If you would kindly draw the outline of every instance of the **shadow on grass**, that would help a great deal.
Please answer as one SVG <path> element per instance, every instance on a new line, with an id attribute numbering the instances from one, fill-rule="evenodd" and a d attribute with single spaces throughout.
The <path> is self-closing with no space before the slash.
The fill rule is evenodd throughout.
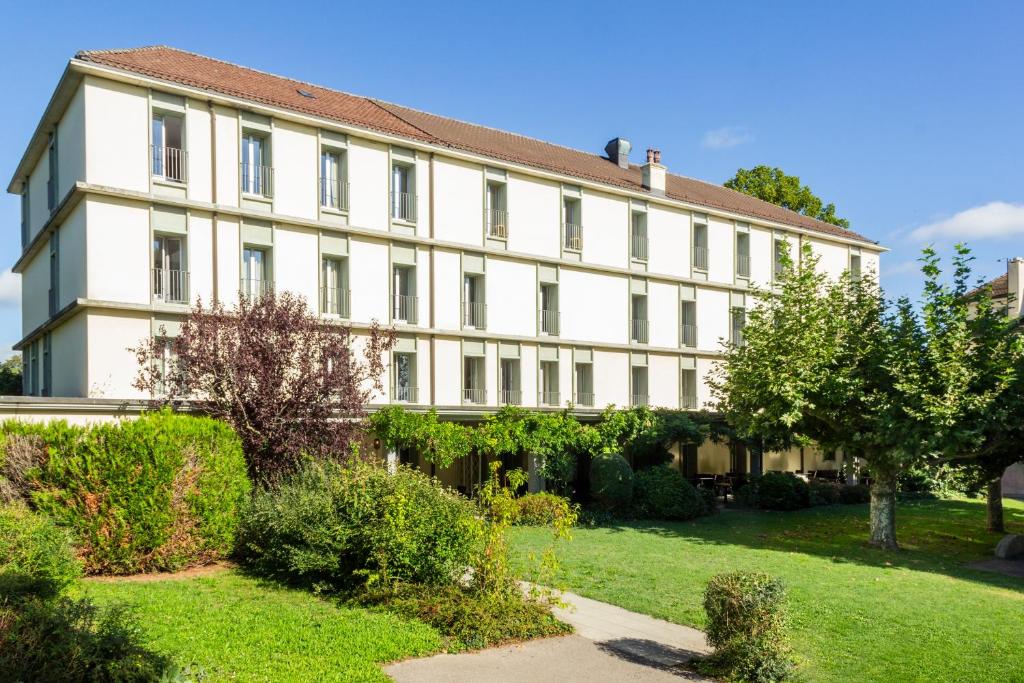
<path id="1" fill-rule="evenodd" d="M 759 550 L 798 553 L 826 558 L 835 563 L 850 563 L 881 568 L 896 568 L 935 573 L 1017 591 L 1024 591 L 1024 579 L 983 572 L 965 565 L 970 562 L 989 558 L 1003 534 L 985 531 L 985 506 L 983 501 L 918 499 L 901 501 L 897 508 L 897 537 L 902 550 L 884 551 L 868 544 L 869 530 L 868 505 L 835 505 L 785 512 L 729 508 L 714 515 L 687 522 L 634 521 L 614 523 L 597 527 L 610 533 L 631 532 L 682 540 L 695 545 L 741 546 Z M 1007 531 L 1011 533 L 1024 533 L 1024 505 L 1015 502 L 1007 505 L 1005 513 Z"/>

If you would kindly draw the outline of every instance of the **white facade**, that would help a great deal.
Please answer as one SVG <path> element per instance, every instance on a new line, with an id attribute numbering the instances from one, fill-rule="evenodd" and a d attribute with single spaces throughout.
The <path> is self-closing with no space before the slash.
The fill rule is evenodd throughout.
<path id="1" fill-rule="evenodd" d="M 665 408 L 703 408 L 712 400 L 704 379 L 730 336 L 731 310 L 748 305 L 748 286 L 771 282 L 774 239 L 785 234 L 794 247 L 808 239 L 825 269 L 837 276 L 857 257 L 861 270 L 877 269 L 879 246 L 846 239 L 546 172 L 219 96 L 208 102 L 187 89 L 133 75 L 129 80 L 74 62 L 54 101 L 39 130 L 55 143 L 31 146 L 11 191 L 24 193 L 23 254 L 14 268 L 23 276 L 23 350 L 28 394 L 127 399 L 144 397 L 131 385 L 138 367 L 131 347 L 182 317 L 194 301 L 219 299 L 230 305 L 242 291 L 268 287 L 300 294 L 323 316 L 364 330 L 374 319 L 399 331 L 380 403 L 393 401 L 477 413 L 503 404 L 590 409 L 644 403 Z M 566 198 L 577 201 L 582 241 L 569 248 L 564 231 Z M 638 211 L 645 216 L 645 255 L 631 250 L 631 222 Z M 697 232 L 706 247 L 705 268 L 694 255 Z M 503 217 L 491 210 L 501 196 Z"/>

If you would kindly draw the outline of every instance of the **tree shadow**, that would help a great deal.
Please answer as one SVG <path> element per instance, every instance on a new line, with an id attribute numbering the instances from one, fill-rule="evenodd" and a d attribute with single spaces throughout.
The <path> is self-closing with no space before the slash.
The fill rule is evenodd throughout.
<path id="1" fill-rule="evenodd" d="M 615 638 L 596 642 L 597 647 L 603 652 L 628 662 L 665 671 L 682 680 L 702 681 L 706 679 L 688 668 L 688 662 L 701 656 L 701 653 L 671 646 L 650 639 L 632 638 Z"/>

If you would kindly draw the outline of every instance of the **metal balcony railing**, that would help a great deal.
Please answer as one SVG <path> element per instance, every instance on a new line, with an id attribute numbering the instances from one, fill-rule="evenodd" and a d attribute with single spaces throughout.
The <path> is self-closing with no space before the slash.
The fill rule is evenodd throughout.
<path id="1" fill-rule="evenodd" d="M 274 283 L 270 280 L 263 279 L 241 278 L 240 293 L 248 299 L 253 299 L 274 292 Z"/>
<path id="2" fill-rule="evenodd" d="M 343 181 L 339 178 L 321 178 L 319 180 L 319 185 L 320 203 L 322 207 L 346 212 L 349 208 L 349 183 Z"/>
<path id="3" fill-rule="evenodd" d="M 482 388 L 463 388 L 462 393 L 463 403 L 483 404 L 486 399 L 486 390 Z"/>
<path id="4" fill-rule="evenodd" d="M 416 195 L 404 192 L 392 192 L 392 218 L 409 222 L 416 222 Z"/>
<path id="5" fill-rule="evenodd" d="M 781 260 L 777 257 L 774 261 L 774 275 L 776 279 L 780 278 L 784 273 L 784 266 Z"/>
<path id="6" fill-rule="evenodd" d="M 681 326 L 681 337 L 682 345 L 688 347 L 696 347 L 697 343 L 697 327 L 695 324 L 683 323 Z"/>
<path id="7" fill-rule="evenodd" d="M 269 198 L 273 196 L 273 168 L 270 166 L 240 162 L 241 186 L 242 193 Z"/>
<path id="8" fill-rule="evenodd" d="M 732 342 L 735 346 L 740 347 L 745 345 L 745 341 L 742 327 L 738 327 L 734 326 L 732 332 Z"/>
<path id="9" fill-rule="evenodd" d="M 573 223 L 563 223 L 563 242 L 565 250 L 582 251 L 582 225 Z"/>
<path id="10" fill-rule="evenodd" d="M 508 212 L 500 209 L 491 209 L 487 211 L 487 233 L 489 237 L 503 239 L 507 239 L 508 235 Z"/>
<path id="11" fill-rule="evenodd" d="M 684 410 L 696 410 L 698 407 L 698 400 L 696 396 L 692 395 L 685 395 L 685 394 L 680 397 L 680 408 Z"/>
<path id="12" fill-rule="evenodd" d="M 418 296 L 397 294 L 393 298 L 393 319 L 397 322 L 404 322 L 410 324 L 416 324 L 418 319 Z"/>
<path id="13" fill-rule="evenodd" d="M 350 290 L 337 287 L 321 286 L 320 291 L 321 313 L 326 314 L 339 316 L 345 318 L 349 317 L 350 313 Z"/>
<path id="14" fill-rule="evenodd" d="M 410 385 L 396 385 L 392 387 L 392 400 L 397 402 L 418 403 L 418 387 Z"/>
<path id="15" fill-rule="evenodd" d="M 499 393 L 499 403 L 502 405 L 521 405 L 522 401 L 522 392 L 518 389 L 502 389 Z"/>
<path id="16" fill-rule="evenodd" d="M 638 234 L 634 233 L 631 237 L 631 257 L 636 260 L 644 261 L 648 260 L 648 238 L 646 234 Z"/>
<path id="17" fill-rule="evenodd" d="M 483 330 L 486 326 L 486 304 L 480 302 L 462 301 L 463 313 L 463 325 L 467 327 L 471 327 Z"/>
<path id="18" fill-rule="evenodd" d="M 648 343 L 649 335 L 648 336 L 649 321 L 642 319 L 632 319 L 631 324 L 631 340 L 638 343 Z"/>
<path id="19" fill-rule="evenodd" d="M 590 407 L 594 406 L 595 396 L 593 392 L 576 392 L 574 404 L 586 407 Z"/>
<path id="20" fill-rule="evenodd" d="M 704 246 L 695 246 L 693 250 L 693 268 L 700 270 L 707 270 L 708 266 L 708 248 Z"/>
<path id="21" fill-rule="evenodd" d="M 636 406 L 645 406 L 649 405 L 649 398 L 648 394 L 637 394 L 635 393 L 630 396 L 632 400 L 631 405 Z"/>
<path id="22" fill-rule="evenodd" d="M 169 303 L 188 303 L 189 297 L 189 271 L 152 268 L 152 292 L 155 299 Z"/>
<path id="23" fill-rule="evenodd" d="M 541 333 L 553 336 L 557 336 L 560 332 L 560 314 L 557 310 L 539 310 L 539 327 Z"/>
<path id="24" fill-rule="evenodd" d="M 741 277 L 750 277 L 750 256 L 745 254 L 739 254 L 737 257 L 737 275 Z"/>
<path id="25" fill-rule="evenodd" d="M 560 392 L 556 391 L 541 391 L 538 396 L 538 401 L 539 405 L 550 406 L 558 406 L 560 403 Z"/>
<path id="26" fill-rule="evenodd" d="M 152 175 L 163 180 L 181 183 L 187 182 L 187 152 L 177 148 L 150 145 L 152 166 Z"/>

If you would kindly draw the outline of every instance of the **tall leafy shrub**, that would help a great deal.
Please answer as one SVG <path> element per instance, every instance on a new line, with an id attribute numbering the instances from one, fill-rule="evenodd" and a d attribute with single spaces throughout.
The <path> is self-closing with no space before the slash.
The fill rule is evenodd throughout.
<path id="1" fill-rule="evenodd" d="M 591 483 L 591 493 L 595 500 L 606 510 L 613 510 L 626 508 L 631 504 L 633 497 L 634 478 L 632 470 L 629 464 L 622 455 L 615 453 L 606 453 L 594 457 L 591 463 L 590 473 Z"/>
<path id="2" fill-rule="evenodd" d="M 58 527 L 49 519 L 19 504 L 0 506 L 0 604 L 6 599 L 17 599 L 26 595 L 35 595 L 46 598 L 52 597 L 58 594 L 81 574 L 82 568 L 75 556 L 68 533 Z"/>
<path id="3" fill-rule="evenodd" d="M 664 465 L 658 465 L 636 472 L 634 479 L 635 504 L 640 515 L 651 518 L 669 520 L 688 520 L 705 513 L 705 503 L 702 497 L 677 469 Z"/>

